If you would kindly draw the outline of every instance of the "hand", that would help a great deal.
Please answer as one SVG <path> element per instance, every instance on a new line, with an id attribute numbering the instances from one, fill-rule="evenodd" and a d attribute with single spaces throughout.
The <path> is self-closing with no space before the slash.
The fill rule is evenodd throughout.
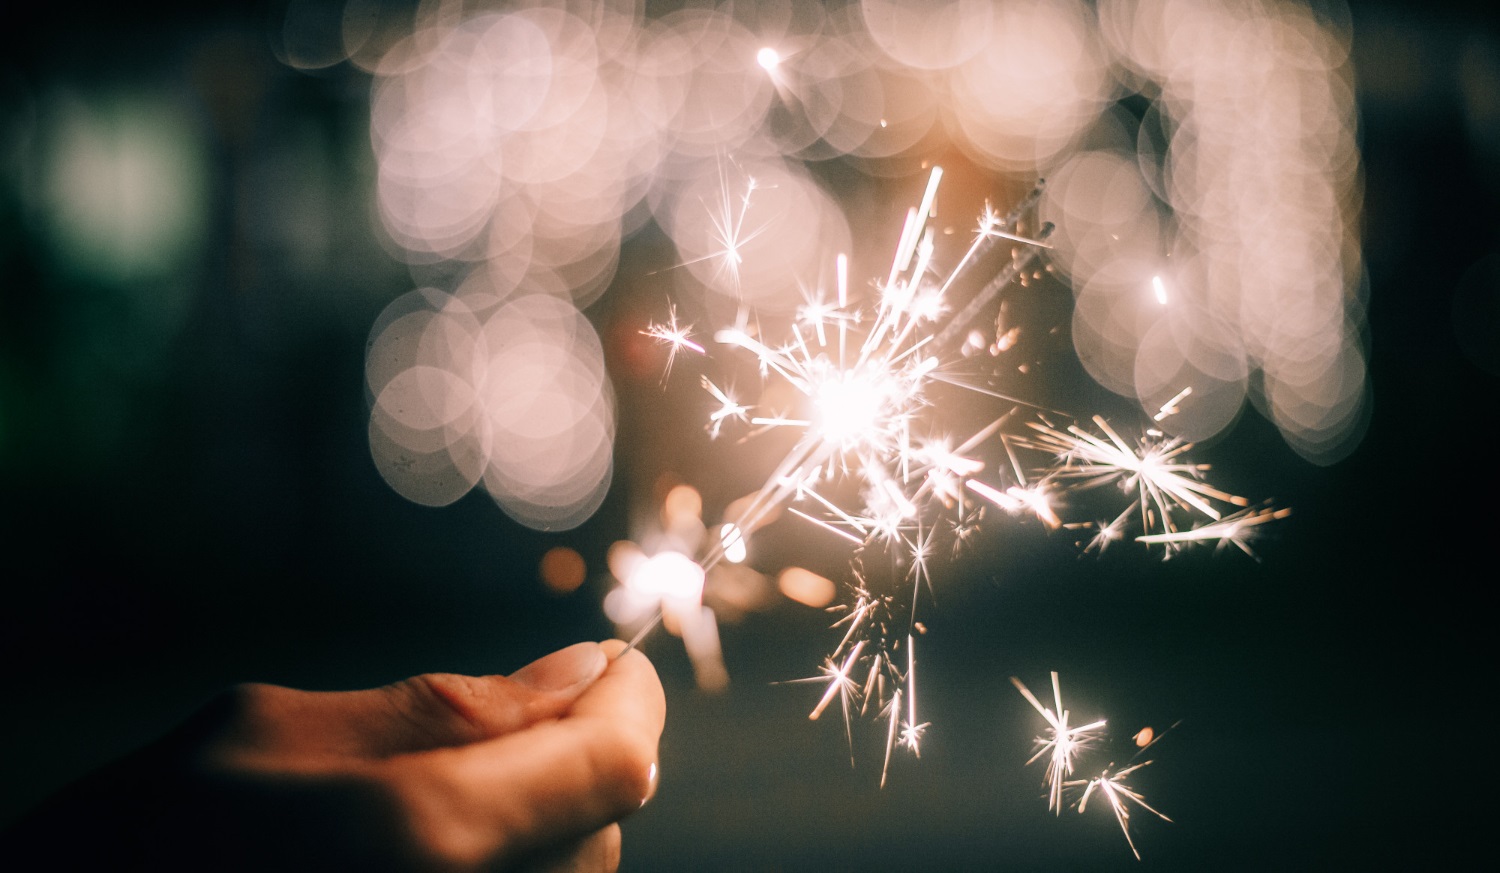
<path id="1" fill-rule="evenodd" d="M 648 659 L 617 641 L 578 644 L 553 653 L 506 677 L 427 674 L 377 689 L 347 692 L 309 692 L 256 683 L 230 689 L 165 740 L 93 775 L 12 827 L 0 846 L 8 870 L 18 859 L 35 858 L 39 869 L 262 870 L 616 870 L 620 848 L 618 820 L 645 804 L 656 787 L 656 749 L 665 714 L 664 692 Z"/>

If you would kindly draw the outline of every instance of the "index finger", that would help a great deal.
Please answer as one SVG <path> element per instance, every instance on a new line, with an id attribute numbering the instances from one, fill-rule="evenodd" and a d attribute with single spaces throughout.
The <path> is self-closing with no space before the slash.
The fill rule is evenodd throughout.
<path id="1" fill-rule="evenodd" d="M 397 769 L 395 784 L 410 814 L 417 842 L 435 848 L 442 857 L 474 863 L 515 858 L 538 848 L 592 833 L 640 808 L 655 789 L 657 745 L 665 720 L 665 698 L 656 672 L 644 655 L 612 640 L 605 649 L 615 660 L 562 718 L 471 745 L 402 756 L 388 762 Z"/>

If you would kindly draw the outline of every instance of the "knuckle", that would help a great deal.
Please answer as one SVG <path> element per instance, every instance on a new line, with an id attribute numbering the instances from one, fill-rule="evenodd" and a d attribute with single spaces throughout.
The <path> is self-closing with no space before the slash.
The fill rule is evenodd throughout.
<path id="1" fill-rule="evenodd" d="M 437 724 L 454 727 L 467 738 L 478 739 L 484 735 L 488 709 L 481 680 L 464 675 L 444 673 L 430 673 L 412 677 L 404 682 L 427 714 L 438 720 Z"/>

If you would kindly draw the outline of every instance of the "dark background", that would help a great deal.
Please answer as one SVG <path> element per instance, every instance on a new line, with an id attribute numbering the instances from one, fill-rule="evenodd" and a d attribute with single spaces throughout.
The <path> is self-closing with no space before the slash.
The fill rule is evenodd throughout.
<path id="1" fill-rule="evenodd" d="M 721 696 L 696 692 L 678 641 L 663 634 L 646 641 L 669 697 L 660 795 L 625 827 L 625 870 L 1026 869 L 1429 869 L 1459 858 L 1489 820 L 1492 559 L 1494 466 L 1487 460 L 1497 388 L 1500 198 L 1500 31 L 1495 20 L 1430 2 L 1418 10 L 1362 3 L 1352 13 L 1365 191 L 1371 426 L 1356 451 L 1330 468 L 1304 462 L 1254 413 L 1204 451 L 1236 491 L 1294 508 L 1250 558 L 1200 551 L 1163 563 L 1126 549 L 1080 560 L 1070 543 L 1022 532 L 995 535 L 927 613 L 921 688 L 931 728 L 920 760 L 898 759 L 883 791 L 873 751 L 852 766 L 837 720 L 807 720 L 817 689 L 772 683 L 811 674 L 832 642 L 823 614 L 788 602 L 722 629 L 732 688 Z M 382 248 L 368 217 L 368 77 L 351 70 L 303 74 L 279 64 L 266 45 L 275 6 L 242 3 L 186 13 L 51 6 L 0 39 L 0 170 L 0 651 L 5 677 L 0 735 L 0 821 L 7 822 L 65 782 L 163 732 L 226 683 L 254 679 L 310 688 L 364 688 L 423 671 L 504 672 L 566 643 L 614 633 L 600 611 L 607 544 L 634 535 L 665 458 L 659 421 L 670 400 L 655 380 L 617 379 L 622 417 L 616 483 L 601 511 L 579 531 L 546 535 L 517 526 L 480 492 L 442 510 L 415 506 L 385 486 L 368 457 L 362 352 L 374 318 L 412 279 Z M 187 105 L 208 147 L 208 211 L 160 306 L 128 277 L 107 281 L 79 269 L 26 204 L 44 145 L 26 139 L 27 121 L 60 94 L 105 92 L 125 84 L 158 90 Z M 1174 823 L 1139 818 L 1137 864 L 1108 815 L 1049 815 L 1036 768 L 1023 768 L 1038 721 L 1006 679 L 1016 674 L 1040 691 L 1055 668 L 1080 713 L 1172 730 L 1140 784 Z M 572 595 L 549 594 L 536 578 L 539 556 L 556 544 L 581 551 L 591 579 Z M 623 291 L 588 310 L 605 332 L 631 302 Z M 1492 77 L 1474 85 L 1475 44 Z"/>

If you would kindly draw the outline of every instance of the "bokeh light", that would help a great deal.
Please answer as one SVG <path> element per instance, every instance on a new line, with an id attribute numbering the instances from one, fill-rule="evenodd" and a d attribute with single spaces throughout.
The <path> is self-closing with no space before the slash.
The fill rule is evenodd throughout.
<path id="1" fill-rule="evenodd" d="M 836 587 L 832 580 L 801 567 L 787 567 L 778 576 L 778 588 L 786 597 L 814 608 L 825 608 L 832 602 L 836 593 Z"/>
<path id="2" fill-rule="evenodd" d="M 159 281 L 183 266 L 183 261 L 200 243 L 207 209 L 206 148 L 183 106 L 161 97 L 126 94 L 86 95 L 59 94 L 49 101 L 41 133 L 47 144 L 38 203 L 66 268 L 106 282 Z"/>
<path id="3" fill-rule="evenodd" d="M 976 29 L 985 47 L 954 69 L 949 79 L 949 124 L 964 145 L 982 162 L 997 169 L 1025 172 L 1047 165 L 1068 147 L 1094 121 L 1117 88 L 1106 53 L 1101 51 L 1089 8 L 1073 0 L 1032 0 L 997 5 L 990 21 L 976 16 L 964 26 Z"/>
<path id="4" fill-rule="evenodd" d="M 387 307 L 372 332 L 366 370 L 372 401 L 370 444 L 378 468 L 391 486 L 414 502 L 435 506 L 450 504 L 481 482 L 508 515 L 538 529 L 571 529 L 586 520 L 603 500 L 611 478 L 614 429 L 613 392 L 604 370 L 602 344 L 590 324 L 569 301 L 552 295 L 523 293 L 490 300 L 473 293 L 461 297 L 426 288 L 397 299 Z"/>
<path id="5" fill-rule="evenodd" d="M 1071 332 L 1079 360 L 1099 384 L 1134 400 L 1168 432 L 1201 441 L 1224 431 L 1251 405 L 1275 423 L 1298 453 L 1320 464 L 1339 460 L 1357 443 L 1367 416 L 1358 227 L 1362 202 L 1347 37 L 1342 25 L 1289 2 L 1196 5 L 1166 0 L 1035 0 L 999 5 L 961 0 L 919 6 L 875 0 L 805 9 L 797 4 L 684 6 L 649 15 L 635 3 L 433 5 L 408 14 L 364 0 L 346 4 L 342 18 L 289 5 L 282 40 L 286 63 L 312 70 L 340 55 L 372 73 L 371 122 L 380 227 L 420 284 L 445 276 L 443 305 L 421 310 L 419 334 L 481 349 L 489 364 L 413 357 L 399 373 L 372 361 L 372 441 L 387 479 L 413 499 L 441 505 L 482 481 L 515 516 L 539 527 L 579 523 L 607 486 L 613 428 L 609 383 L 593 355 L 544 325 L 587 323 L 583 312 L 614 283 L 627 237 L 650 221 L 669 236 L 679 260 L 662 275 L 664 292 L 709 289 L 726 305 L 788 315 L 829 278 L 833 254 L 854 247 L 850 216 L 809 162 L 847 156 L 873 177 L 912 171 L 940 133 L 981 166 L 1002 175 L 1049 179 L 1040 214 L 1055 225 L 1053 261 L 1077 297 Z M 537 295 L 570 303 L 543 317 Z M 497 299 L 476 304 L 473 288 Z"/>
<path id="6" fill-rule="evenodd" d="M 1147 0 L 1112 0 L 1099 6 L 1100 31 L 1122 81 L 1153 99 L 1138 128 L 1138 178 L 1129 171 L 1127 155 L 1082 153 L 1069 159 L 1058 175 L 1087 183 L 1055 187 L 1043 207 L 1065 241 L 1058 259 L 1081 290 L 1074 339 L 1092 374 L 1114 391 L 1138 398 L 1147 412 L 1187 386 L 1193 392 L 1161 426 L 1197 440 L 1214 435 L 1234 420 L 1242 403 L 1249 400 L 1277 425 L 1290 445 L 1307 459 L 1324 465 L 1341 459 L 1358 443 L 1367 419 L 1359 218 L 1362 199 L 1347 32 L 1296 3 L 1262 3 L 1228 6 Z M 1152 275 L 1174 288 L 1165 312 L 1153 314 L 1138 301 Z"/>
<path id="7" fill-rule="evenodd" d="M 544 553 L 539 564 L 539 574 L 546 588 L 557 594 L 569 594 L 575 591 L 587 580 L 587 564 L 581 554 L 569 547 L 557 546 Z"/>

